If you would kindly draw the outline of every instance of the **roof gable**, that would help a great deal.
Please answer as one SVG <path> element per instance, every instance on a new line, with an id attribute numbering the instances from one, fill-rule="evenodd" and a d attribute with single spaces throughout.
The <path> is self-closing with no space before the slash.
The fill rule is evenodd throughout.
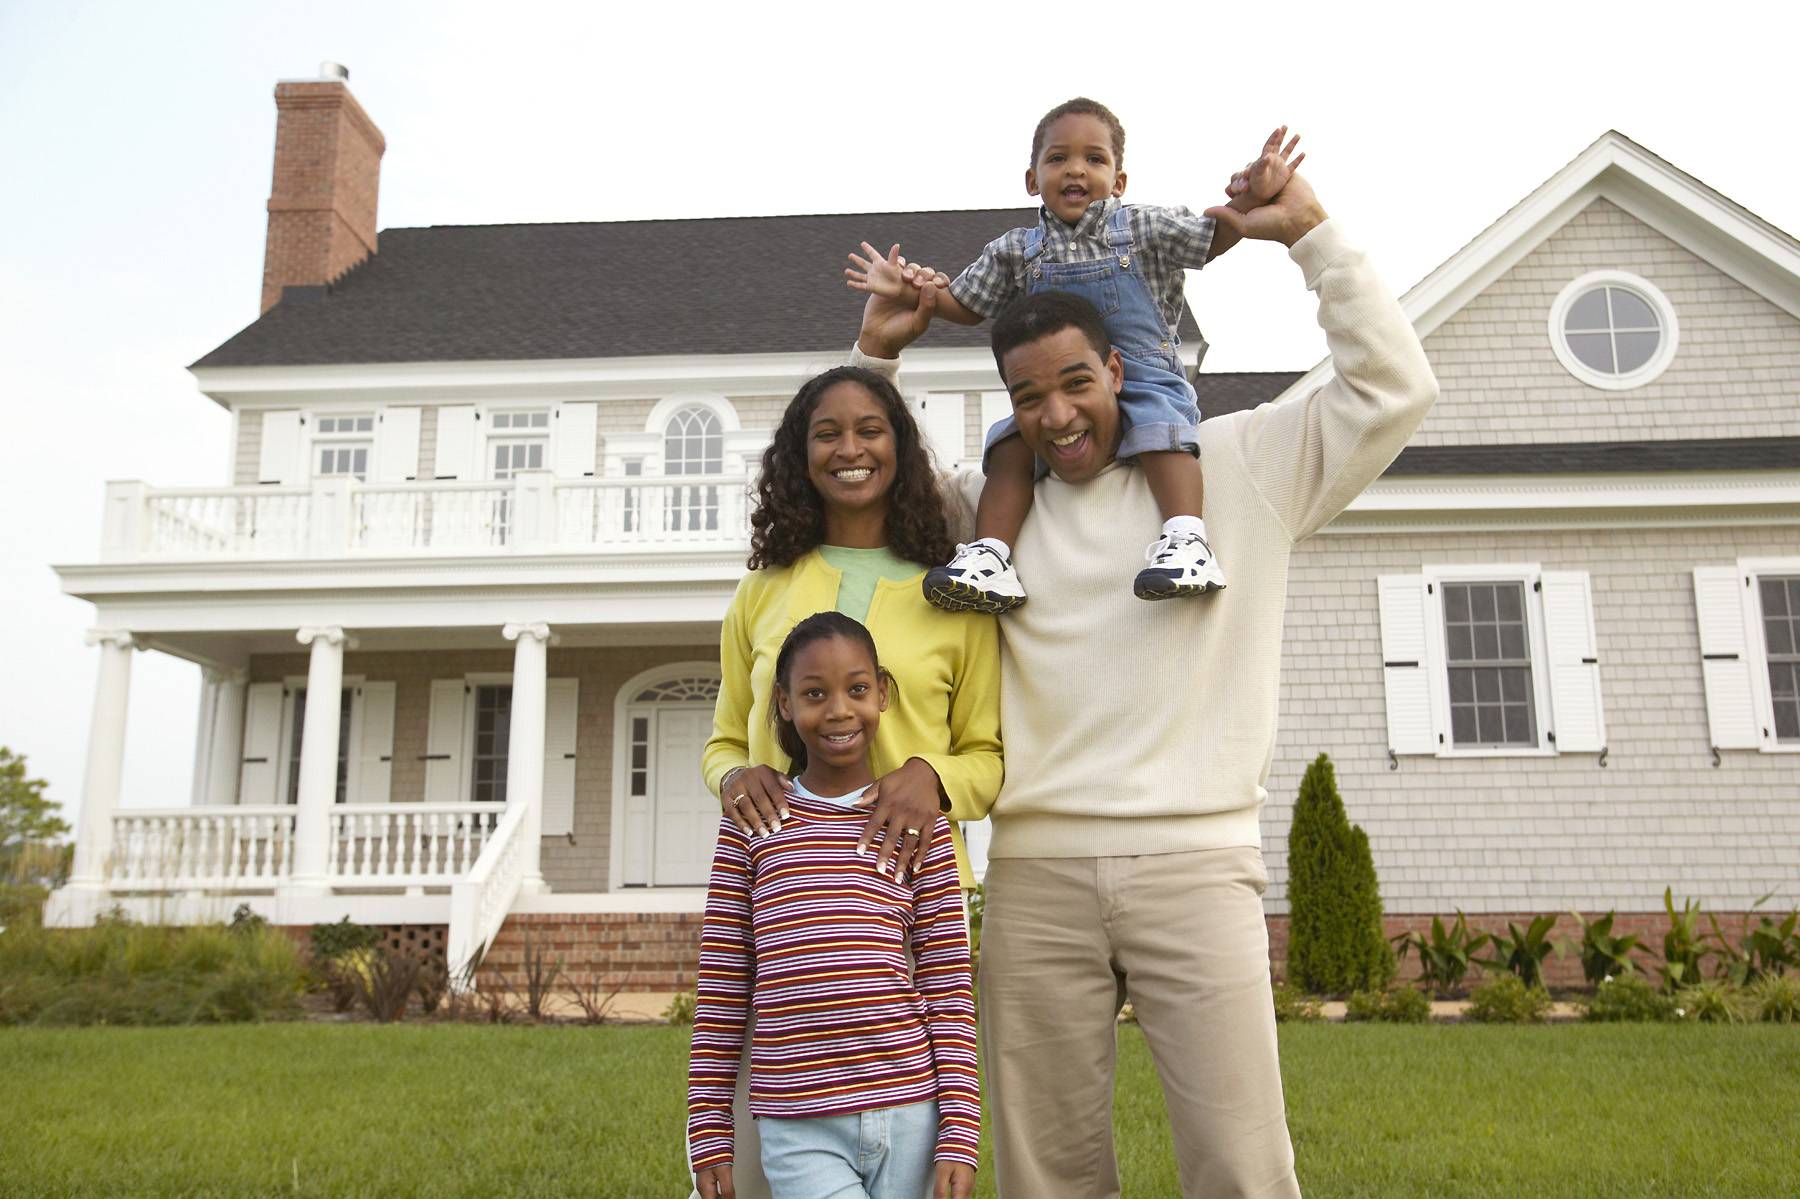
<path id="1" fill-rule="evenodd" d="M 1423 339 L 1597 199 L 1605 199 L 1795 317 L 1800 317 L 1800 241 L 1618 132 L 1610 130 L 1400 297 L 1402 309 Z M 1300 377 L 1293 390 L 1311 390 L 1331 376 L 1328 358 Z"/>

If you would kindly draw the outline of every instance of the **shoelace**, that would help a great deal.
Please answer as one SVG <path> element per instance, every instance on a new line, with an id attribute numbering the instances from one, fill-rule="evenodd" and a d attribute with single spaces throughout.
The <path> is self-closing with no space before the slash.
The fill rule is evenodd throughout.
<path id="1" fill-rule="evenodd" d="M 1210 553 L 1210 547 L 1200 535 L 1191 533 L 1181 533 L 1171 534 L 1165 533 L 1154 543 L 1147 547 L 1144 556 L 1146 561 L 1154 562 L 1165 553 L 1172 552 L 1183 545 L 1191 543 L 1198 543 Z"/>

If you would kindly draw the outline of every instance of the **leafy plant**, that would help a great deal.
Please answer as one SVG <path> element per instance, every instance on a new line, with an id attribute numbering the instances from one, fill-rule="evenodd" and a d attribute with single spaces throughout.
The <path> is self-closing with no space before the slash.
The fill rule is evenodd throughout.
<path id="1" fill-rule="evenodd" d="M 1333 993 L 1384 987 L 1394 974 L 1394 953 L 1383 936 L 1381 899 L 1367 834 L 1349 822 L 1328 755 L 1320 754 L 1305 772 L 1296 801 L 1289 843 L 1290 932 L 1287 971 L 1290 982 L 1308 992 Z"/>
<path id="2" fill-rule="evenodd" d="M 1672 901 L 1672 888 L 1665 888 L 1665 907 L 1671 924 L 1663 940 L 1663 964 L 1659 967 L 1665 991 L 1672 993 L 1682 987 L 1698 982 L 1701 978 L 1701 963 L 1714 952 L 1704 944 L 1698 929 L 1700 902 L 1694 899 L 1685 900 L 1681 912 L 1677 912 Z"/>
<path id="3" fill-rule="evenodd" d="M 1659 990 L 1645 979 L 1634 975 L 1604 979 L 1596 988 L 1593 996 L 1587 1000 L 1583 1019 L 1596 1022 L 1654 1022 L 1675 1019 L 1676 1003 L 1672 995 Z"/>
<path id="4" fill-rule="evenodd" d="M 1352 993 L 1346 1004 L 1346 1022 L 1377 1021 L 1391 1023 L 1426 1023 L 1430 1017 L 1430 998 L 1423 992 L 1411 986 L 1401 986 L 1384 992 L 1368 990 Z"/>
<path id="5" fill-rule="evenodd" d="M 1543 962 L 1553 949 L 1550 933 L 1559 918 L 1553 914 L 1543 914 L 1533 918 L 1523 931 L 1516 923 L 1508 922 L 1506 934 L 1492 934 L 1493 956 L 1480 962 L 1483 967 L 1492 970 L 1510 972 L 1528 988 L 1543 986 Z"/>
<path id="6" fill-rule="evenodd" d="M 1735 943 L 1724 933 L 1715 915 L 1708 913 L 1710 951 L 1719 961 L 1721 975 L 1742 987 L 1770 974 L 1781 974 L 1800 965 L 1800 911 L 1791 912 L 1779 923 L 1769 915 L 1763 913 L 1753 929 L 1750 922 L 1755 910 L 1772 898 L 1772 892 L 1758 899 L 1742 920 L 1738 939 Z"/>
<path id="7" fill-rule="evenodd" d="M 1800 1023 L 1800 976 L 1791 974 L 1765 975 L 1749 987 L 1748 998 L 1758 1019 L 1765 1022 L 1788 1024 Z"/>
<path id="8" fill-rule="evenodd" d="M 1616 915 L 1612 910 L 1590 922 L 1584 919 L 1579 912 L 1570 912 L 1582 928 L 1580 943 L 1566 942 L 1568 950 L 1579 955 L 1585 979 L 1592 985 L 1599 985 L 1605 978 L 1632 974 L 1637 966 L 1631 955 L 1640 946 L 1641 938 L 1637 933 L 1615 936 L 1611 932 Z"/>
<path id="9" fill-rule="evenodd" d="M 1488 933 L 1470 931 L 1460 908 L 1454 923 L 1447 930 L 1440 917 L 1434 916 L 1429 935 L 1415 931 L 1401 934 L 1393 939 L 1399 958 L 1404 959 L 1409 952 L 1417 951 L 1420 962 L 1419 982 L 1434 994 L 1449 994 L 1459 987 L 1477 953 L 1491 941 Z"/>
<path id="10" fill-rule="evenodd" d="M 663 1017 L 669 1024 L 678 1026 L 691 1024 L 694 1018 L 697 996 L 694 991 L 676 993 L 662 1012 Z"/>
<path id="11" fill-rule="evenodd" d="M 1323 1019 L 1322 1003 L 1314 997 L 1307 995 L 1283 981 L 1272 987 L 1275 1016 L 1278 1023 L 1296 1023 L 1317 1022 Z"/>
<path id="12" fill-rule="evenodd" d="M 1747 1000 L 1740 987 L 1724 979 L 1715 979 L 1684 988 L 1675 994 L 1676 1018 L 1706 1023 L 1744 1023 L 1750 1016 Z"/>
<path id="13" fill-rule="evenodd" d="M 572 994 L 581 1013 L 582 1023 L 596 1025 L 606 1023 L 618 996 L 631 979 L 629 972 L 618 985 L 606 990 L 602 979 L 606 976 L 596 968 L 588 974 L 585 983 L 564 972 L 562 976 Z"/>
<path id="14" fill-rule="evenodd" d="M 543 1019 L 545 1001 L 562 971 L 561 959 L 551 959 L 549 947 L 527 932 L 522 950 L 520 969 L 517 983 L 510 974 L 502 976 L 505 985 L 523 1004 L 525 1012 L 532 1021 Z"/>
<path id="15" fill-rule="evenodd" d="M 422 964 L 415 955 L 383 946 L 377 949 L 357 950 L 339 959 L 340 964 L 356 963 L 350 973 L 356 996 L 370 1016 L 384 1024 L 402 1019 L 409 1000 L 417 987 Z"/>
<path id="16" fill-rule="evenodd" d="M 1464 1016 L 1469 1020 L 1486 1023 L 1541 1023 L 1551 1008 L 1552 999 L 1541 985 L 1529 985 L 1515 973 L 1505 973 L 1495 977 L 1473 991 Z"/>
<path id="17" fill-rule="evenodd" d="M 374 948 L 384 936 L 378 928 L 352 923 L 347 915 L 335 923 L 316 924 L 310 929 L 309 938 L 314 957 L 322 962 L 359 949 Z"/>
<path id="18" fill-rule="evenodd" d="M 449 980 L 448 971 L 441 955 L 433 954 L 421 960 L 415 988 L 422 1012 L 427 1015 L 432 1015 L 438 1010 L 448 992 Z"/>
<path id="19" fill-rule="evenodd" d="M 231 929 L 244 932 L 257 931 L 267 927 L 268 923 L 267 919 L 258 913 L 247 903 L 241 903 L 234 909 L 230 924 Z"/>

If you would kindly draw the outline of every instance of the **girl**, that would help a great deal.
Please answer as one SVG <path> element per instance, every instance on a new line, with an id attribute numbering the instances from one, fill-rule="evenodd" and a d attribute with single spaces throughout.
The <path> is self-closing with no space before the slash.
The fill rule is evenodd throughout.
<path id="1" fill-rule="evenodd" d="M 771 715 L 779 745 L 792 763 L 786 820 L 770 835 L 753 837 L 722 817 L 706 905 L 689 1070 L 689 1149 L 700 1199 L 733 1196 L 734 1095 L 748 1014 L 754 1011 L 748 1107 L 759 1123 L 762 1168 L 775 1198 L 964 1199 L 972 1193 L 980 1128 L 970 961 L 955 854 L 941 813 L 923 864 L 906 881 L 858 844 L 865 816 L 856 804 L 875 781 L 869 757 L 892 687 L 868 629 L 838 612 L 820 612 L 797 623 L 776 654 Z"/>

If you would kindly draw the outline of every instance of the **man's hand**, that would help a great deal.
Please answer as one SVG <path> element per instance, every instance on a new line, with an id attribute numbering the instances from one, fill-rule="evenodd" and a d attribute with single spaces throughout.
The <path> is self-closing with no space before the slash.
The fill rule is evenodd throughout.
<path id="1" fill-rule="evenodd" d="M 1300 175 L 1290 177 L 1281 192 L 1272 199 L 1240 212 L 1237 205 L 1246 202 L 1247 193 L 1232 205 L 1222 205 L 1207 209 L 1205 215 L 1212 218 L 1225 228 L 1244 238 L 1277 241 L 1290 247 L 1308 232 L 1328 218 L 1312 189 Z"/>
<path id="2" fill-rule="evenodd" d="M 1259 156 L 1233 175 L 1226 188 L 1227 197 L 1234 200 L 1241 196 L 1247 197 L 1250 203 L 1238 206 L 1240 210 L 1266 203 L 1279 195 L 1306 156 L 1305 151 L 1290 159 L 1300 139 L 1298 133 L 1283 146 L 1282 140 L 1289 128 L 1284 125 L 1275 129 L 1266 141 Z"/>
<path id="3" fill-rule="evenodd" d="M 965 1164 L 939 1161 L 935 1166 L 936 1173 L 933 1199 L 968 1199 L 973 1193 L 975 1178 L 975 1169 Z"/>
<path id="4" fill-rule="evenodd" d="M 897 883 L 923 867 L 940 810 L 941 788 L 937 772 L 921 758 L 912 758 L 874 783 L 857 802 L 856 807 L 873 806 L 857 847 L 863 853 L 879 838 L 880 844 L 876 866 L 879 873 L 891 873 Z"/>
<path id="5" fill-rule="evenodd" d="M 791 783 L 786 776 L 765 765 L 752 765 L 729 772 L 721 786 L 720 800 L 724 814 L 747 836 L 752 837 L 779 831 L 780 821 L 788 817 L 787 793 Z"/>
<path id="6" fill-rule="evenodd" d="M 736 1194 L 732 1178 L 732 1166 L 728 1164 L 709 1167 L 697 1173 L 695 1181 L 695 1189 L 700 1199 L 735 1199 Z"/>

